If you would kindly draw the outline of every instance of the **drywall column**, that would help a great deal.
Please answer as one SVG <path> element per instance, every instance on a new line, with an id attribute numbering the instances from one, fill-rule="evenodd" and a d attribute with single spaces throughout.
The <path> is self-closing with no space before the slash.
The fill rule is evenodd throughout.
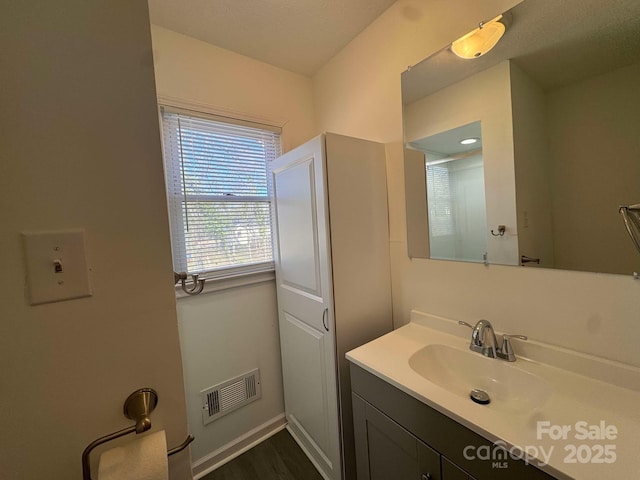
<path id="1" fill-rule="evenodd" d="M 92 440 L 132 424 L 122 414 L 123 401 L 134 390 L 146 386 L 157 389 L 160 401 L 152 417 L 152 431 L 166 429 L 169 448 L 182 442 L 188 433 L 173 285 L 168 223 L 156 103 L 147 2 L 124 0 L 62 0 L 54 2 L 4 2 L 0 23 L 1 61 L 0 88 L 0 182 L 2 274 L 0 278 L 0 426 L 0 477 L 16 479 L 81 479 L 81 452 Z M 55 230 L 78 227 L 86 229 L 86 249 L 93 291 L 92 297 L 34 306 L 28 304 L 25 288 L 25 270 L 20 233 L 24 231 Z M 171 479 L 191 479 L 188 451 L 170 457 Z"/>

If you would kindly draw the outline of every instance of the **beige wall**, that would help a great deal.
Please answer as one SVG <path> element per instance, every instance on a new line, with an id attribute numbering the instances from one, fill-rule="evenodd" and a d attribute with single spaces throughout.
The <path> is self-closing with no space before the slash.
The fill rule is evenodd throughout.
<path id="1" fill-rule="evenodd" d="M 412 308 L 461 320 L 474 321 L 480 318 L 490 319 L 498 329 L 527 335 L 535 339 L 640 365 L 640 352 L 637 348 L 637 319 L 640 308 L 640 283 L 629 276 L 620 276 L 502 266 L 490 266 L 420 259 L 409 260 L 406 253 L 400 86 L 400 72 L 473 27 L 479 19 L 488 18 L 518 3 L 512 0 L 477 2 L 463 2 L 399 0 L 314 76 L 314 93 L 318 128 L 387 143 L 392 266 L 395 324 L 399 326 L 407 322 Z"/>
<path id="2" fill-rule="evenodd" d="M 81 453 L 92 440 L 132 424 L 122 413 L 123 402 L 130 393 L 141 387 L 153 387 L 159 392 L 159 404 L 152 416 L 153 431 L 165 428 L 170 448 L 182 442 L 187 434 L 186 415 L 173 286 L 167 218 L 155 98 L 151 43 L 146 2 L 64 0 L 56 2 L 4 2 L 0 23 L 3 48 L 0 88 L 0 182 L 2 274 L 0 278 L 0 477 L 8 479 L 81 479 Z M 73 228 L 86 228 L 86 247 L 93 288 L 93 297 L 30 307 L 26 300 L 25 269 L 19 232 Z M 170 460 L 174 480 L 190 478 L 188 453 L 181 453 Z"/>
<path id="3" fill-rule="evenodd" d="M 204 107 L 223 113 L 238 114 L 257 121 L 263 120 L 283 127 L 283 149 L 287 151 L 303 143 L 316 135 L 311 81 L 307 77 L 278 68 L 169 30 L 152 25 L 152 33 L 157 92 L 158 96 L 192 104 L 194 108 Z"/>
<path id="4" fill-rule="evenodd" d="M 618 210 L 619 205 L 636 204 L 640 198 L 640 142 L 638 138 L 640 130 L 640 115 L 635 107 L 640 105 L 640 63 L 606 73 L 551 92 L 547 95 L 549 136 L 552 156 L 551 176 L 553 189 L 553 225 L 557 267 L 608 272 L 618 272 L 633 269 L 640 270 L 640 258 L 624 228 Z"/>
<path id="5" fill-rule="evenodd" d="M 542 258 L 542 264 L 574 270 L 606 272 L 620 272 L 640 269 L 640 259 L 624 228 L 618 209 L 619 205 L 633 203 L 640 195 L 638 190 L 640 143 L 633 141 L 640 126 L 638 114 L 627 105 L 640 104 L 640 94 L 636 87 L 640 81 L 640 64 L 620 68 L 546 93 L 516 65 L 512 64 L 512 88 L 514 107 L 514 127 L 517 164 L 516 172 L 519 233 L 519 245 L 523 254 Z M 526 211 L 528 228 L 524 228 Z"/>
<path id="6" fill-rule="evenodd" d="M 178 299 L 178 313 L 182 351 L 185 367 L 185 380 L 190 430 L 197 436 L 191 451 L 198 472 L 204 470 L 220 459 L 218 454 L 252 430 L 276 421 L 284 412 L 275 284 L 273 280 L 253 285 Z M 283 70 L 153 25 L 152 31 L 157 90 L 160 97 L 198 110 L 207 109 L 283 126 L 283 146 L 286 151 L 317 135 L 313 121 L 312 86 L 309 78 Z M 254 369 L 261 368 L 262 398 L 205 426 L 201 422 L 201 390 Z"/>
<path id="7" fill-rule="evenodd" d="M 551 160 L 549 151 L 547 105 L 545 94 L 538 85 L 521 69 L 514 62 L 510 62 L 511 88 L 512 99 L 514 156 L 517 160 L 515 168 L 519 254 L 534 258 L 540 258 L 540 267 L 551 267 L 555 266 L 551 210 L 552 198 L 549 164 Z"/>

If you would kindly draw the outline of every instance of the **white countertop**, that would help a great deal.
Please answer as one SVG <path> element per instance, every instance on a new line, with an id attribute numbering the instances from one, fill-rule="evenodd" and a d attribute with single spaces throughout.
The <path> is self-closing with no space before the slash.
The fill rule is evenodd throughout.
<path id="1" fill-rule="evenodd" d="M 506 444 L 506 448 L 516 447 L 530 454 L 532 465 L 560 479 L 572 478 L 578 480 L 612 478 L 623 480 L 640 480 L 640 369 L 635 367 L 535 342 L 513 342 L 518 360 L 512 363 L 486 358 L 478 353 L 478 361 L 502 362 L 544 379 L 550 387 L 550 394 L 541 405 L 530 409 L 506 409 L 498 401 L 484 406 L 472 402 L 468 396 L 453 393 L 420 375 L 410 365 L 411 357 L 428 345 L 445 345 L 468 352 L 470 331 L 451 320 L 413 311 L 411 323 L 347 353 L 348 360 L 422 402 L 455 420 L 491 441 Z M 539 429 L 541 421 L 552 427 L 566 426 L 566 438 L 555 440 Z M 584 429 L 596 435 L 608 433 L 608 438 L 583 439 L 579 436 Z"/>

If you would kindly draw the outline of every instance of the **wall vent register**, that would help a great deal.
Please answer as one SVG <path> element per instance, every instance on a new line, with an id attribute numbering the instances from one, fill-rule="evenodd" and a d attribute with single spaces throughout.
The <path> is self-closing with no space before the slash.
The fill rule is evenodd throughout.
<path id="1" fill-rule="evenodd" d="M 226 381 L 202 391 L 201 391 L 203 403 L 202 412 L 202 416 L 203 424 L 205 425 L 245 405 L 261 398 L 261 385 L 259 368 L 247 373 Z"/>

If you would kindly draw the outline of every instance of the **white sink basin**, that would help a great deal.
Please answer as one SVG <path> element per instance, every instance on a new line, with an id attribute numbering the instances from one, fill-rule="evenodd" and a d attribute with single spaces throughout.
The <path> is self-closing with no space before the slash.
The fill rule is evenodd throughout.
<path id="1" fill-rule="evenodd" d="M 640 368 L 544 344 L 531 339 L 516 345 L 517 362 L 488 358 L 468 349 L 470 338 L 457 321 L 413 311 L 410 323 L 347 353 L 347 358 L 353 363 L 460 423 L 488 440 L 529 452 L 536 466 L 558 479 L 595 480 L 605 478 L 640 479 L 640 458 L 637 447 L 640 441 Z M 582 462 L 568 457 L 572 448 L 595 455 L 598 446 L 609 445 L 616 455 L 615 463 Z M 489 394 L 491 401 L 488 405 L 479 405 L 471 400 L 469 395 L 472 389 L 481 389 Z M 600 432 L 614 427 L 617 432 L 613 437 L 602 437 Z M 578 434 L 586 426 L 594 435 L 586 440 Z M 549 429 L 566 431 L 565 437 L 552 435 Z M 553 453 L 547 458 L 542 454 L 542 450 Z"/>
<path id="2" fill-rule="evenodd" d="M 480 389 L 489 394 L 493 408 L 510 412 L 528 412 L 542 407 L 551 395 L 552 390 L 549 384 L 542 378 L 518 368 L 516 362 L 507 362 L 503 360 L 484 357 L 480 354 L 440 344 L 429 344 L 416 352 L 408 359 L 411 369 L 429 381 L 456 395 L 469 399 L 471 390 Z"/>

